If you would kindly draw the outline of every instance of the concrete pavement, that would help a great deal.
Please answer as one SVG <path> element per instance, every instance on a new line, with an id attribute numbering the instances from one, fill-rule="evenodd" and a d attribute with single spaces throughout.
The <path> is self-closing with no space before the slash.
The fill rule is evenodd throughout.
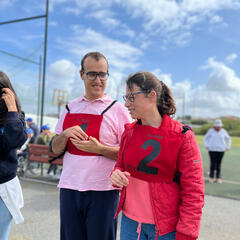
<path id="1" fill-rule="evenodd" d="M 25 218 L 25 222 L 18 225 L 12 224 L 10 234 L 9 240 L 59 240 L 59 191 L 54 183 L 52 185 L 21 180 L 25 202 L 25 206 L 22 211 Z M 199 240 L 240 240 L 240 201 L 215 197 L 211 196 L 206 196 L 206 203 L 203 212 Z M 119 240 L 119 234 L 117 239 Z"/>

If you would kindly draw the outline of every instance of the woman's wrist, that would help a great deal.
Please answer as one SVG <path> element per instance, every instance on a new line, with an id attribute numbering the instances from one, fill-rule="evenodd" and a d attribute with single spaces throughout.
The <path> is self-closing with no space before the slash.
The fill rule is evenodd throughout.
<path id="1" fill-rule="evenodd" d="M 8 112 L 17 112 L 17 110 L 18 112 L 17 107 L 13 107 L 15 106 L 12 107 L 8 107 Z"/>

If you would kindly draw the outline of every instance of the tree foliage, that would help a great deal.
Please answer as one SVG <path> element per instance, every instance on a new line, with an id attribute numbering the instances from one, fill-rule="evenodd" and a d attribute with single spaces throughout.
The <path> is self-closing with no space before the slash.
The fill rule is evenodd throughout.
<path id="1" fill-rule="evenodd" d="M 240 137 L 240 120 L 226 119 L 222 119 L 223 125 L 224 125 L 223 128 L 228 132 L 230 136 L 236 136 Z M 195 134 L 204 135 L 205 135 L 209 128 L 210 129 L 213 125 L 213 123 L 205 123 L 199 128 L 194 129 Z"/>

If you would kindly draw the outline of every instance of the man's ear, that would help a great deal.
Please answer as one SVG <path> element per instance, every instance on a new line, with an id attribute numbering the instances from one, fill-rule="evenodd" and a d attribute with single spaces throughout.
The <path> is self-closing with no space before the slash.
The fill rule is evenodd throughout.
<path id="1" fill-rule="evenodd" d="M 83 76 L 84 72 L 81 70 L 79 71 L 80 75 L 80 76 L 82 79 L 83 81 Z"/>

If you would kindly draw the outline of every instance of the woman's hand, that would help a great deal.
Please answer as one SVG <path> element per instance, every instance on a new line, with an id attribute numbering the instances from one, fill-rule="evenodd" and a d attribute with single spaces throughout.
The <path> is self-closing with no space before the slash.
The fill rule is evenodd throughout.
<path id="1" fill-rule="evenodd" d="M 123 172 L 118 169 L 116 169 L 112 174 L 110 178 L 110 180 L 112 184 L 112 185 L 122 188 L 122 187 L 126 187 L 129 183 L 128 177 L 130 176 L 130 173 L 125 171 L 126 172 Z"/>
<path id="2" fill-rule="evenodd" d="M 2 99 L 4 100 L 9 112 L 12 111 L 10 112 L 15 112 L 19 111 L 17 109 L 15 98 L 15 94 L 8 88 L 2 88 Z"/>

